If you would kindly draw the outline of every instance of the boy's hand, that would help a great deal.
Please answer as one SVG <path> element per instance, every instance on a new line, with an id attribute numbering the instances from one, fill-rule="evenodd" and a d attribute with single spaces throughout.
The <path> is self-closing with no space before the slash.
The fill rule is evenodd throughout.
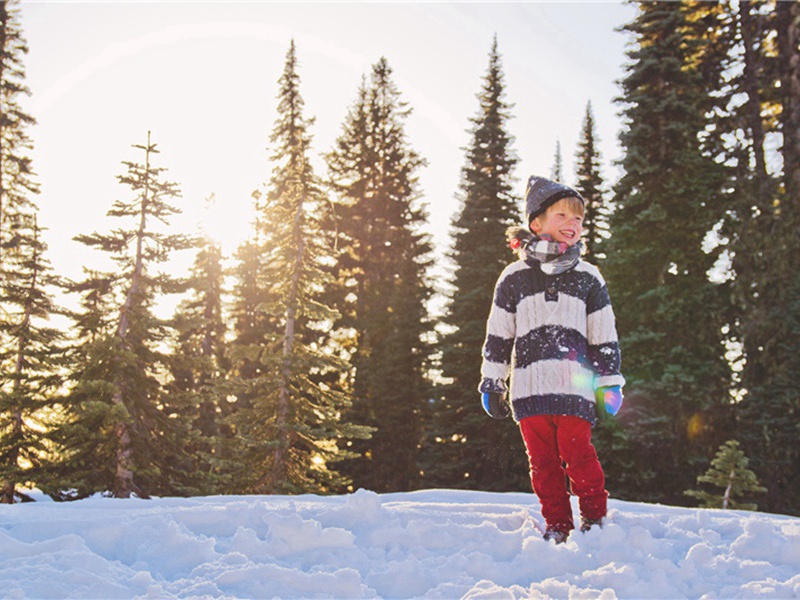
<path id="1" fill-rule="evenodd" d="M 619 411 L 623 402 L 624 397 L 620 386 L 603 387 L 597 390 L 597 406 L 598 414 L 602 420 L 605 416 L 615 416 Z"/>
<path id="2" fill-rule="evenodd" d="M 483 408 L 489 416 L 495 419 L 503 419 L 509 417 L 511 413 L 509 405 L 504 394 L 496 392 L 483 392 L 481 396 Z"/>

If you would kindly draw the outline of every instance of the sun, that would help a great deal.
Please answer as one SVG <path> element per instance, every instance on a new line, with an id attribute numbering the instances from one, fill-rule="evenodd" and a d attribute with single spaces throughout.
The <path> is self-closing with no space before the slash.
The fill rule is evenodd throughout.
<path id="1" fill-rule="evenodd" d="M 202 202 L 196 222 L 198 233 L 208 238 L 220 246 L 223 255 L 230 257 L 249 237 L 253 230 L 254 210 L 252 206 L 247 210 L 233 210 L 230 205 L 219 201 L 216 195 L 212 193 Z"/>

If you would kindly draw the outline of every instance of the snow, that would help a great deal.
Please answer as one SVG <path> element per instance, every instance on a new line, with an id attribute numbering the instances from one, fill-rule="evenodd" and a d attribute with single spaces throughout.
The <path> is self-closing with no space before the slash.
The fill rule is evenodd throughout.
<path id="1" fill-rule="evenodd" d="M 475 599 L 558 598 L 800 598 L 800 518 L 761 513 L 683 508 L 611 500 L 605 528 L 573 533 L 568 542 L 559 546 L 540 537 L 543 524 L 538 502 L 533 494 L 435 490 L 380 495 L 361 490 L 346 496 L 228 496 L 123 500 L 95 497 L 70 503 L 41 502 L 0 506 L 0 586 L 4 598 L 462 598 Z"/>

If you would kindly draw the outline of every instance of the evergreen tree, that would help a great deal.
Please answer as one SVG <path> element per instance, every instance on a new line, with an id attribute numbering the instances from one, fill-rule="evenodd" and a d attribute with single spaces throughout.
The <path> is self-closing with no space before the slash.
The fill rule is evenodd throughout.
<path id="1" fill-rule="evenodd" d="M 776 4 L 776 16 L 778 67 L 781 84 L 778 88 L 784 91 L 781 96 L 781 120 L 783 172 L 787 197 L 797 205 L 800 201 L 800 128 L 800 61 L 797 56 L 800 51 L 800 9 L 796 2 Z"/>
<path id="2" fill-rule="evenodd" d="M 707 92 L 720 86 L 723 49 L 716 38 L 708 35 L 708 23 L 715 20 L 722 8 L 709 3 L 640 3 L 637 17 L 625 29 L 636 36 L 622 85 L 626 127 L 620 136 L 625 155 L 621 162 L 624 173 L 615 189 L 615 211 L 610 220 L 611 238 L 599 249 L 607 255 L 603 268 L 615 306 L 626 377 L 631 451 L 622 454 L 635 457 L 635 477 L 625 492 L 626 497 L 677 503 L 689 485 L 688 474 L 700 463 L 730 427 L 729 369 L 721 354 L 722 328 L 725 322 L 724 285 L 710 282 L 708 274 L 718 254 L 705 251 L 702 244 L 722 215 L 720 192 L 724 181 L 723 168 L 704 149 L 701 139 L 706 127 L 705 117 L 715 101 Z"/>
<path id="3" fill-rule="evenodd" d="M 229 347 L 232 375 L 240 380 L 253 380 L 262 374 L 259 357 L 264 346 L 278 334 L 279 326 L 278 320 L 261 309 L 272 297 L 269 290 L 269 282 L 265 280 L 266 265 L 274 258 L 275 243 L 270 236 L 273 229 L 264 221 L 262 195 L 259 190 L 253 194 L 255 218 L 251 237 L 240 246 L 235 255 L 236 262 L 230 273 L 235 281 L 231 291 L 233 300 L 230 309 L 230 317 L 232 321 L 233 337 L 232 343 Z M 233 408 L 248 406 L 248 393 L 240 387 L 236 393 L 237 401 Z"/>
<path id="4" fill-rule="evenodd" d="M 295 46 L 292 41 L 280 82 L 278 117 L 272 135 L 274 168 L 263 208 L 264 239 L 275 245 L 268 251 L 270 260 L 259 265 L 261 272 L 256 278 L 262 301 L 255 309 L 269 314 L 271 331 L 266 331 L 260 347 L 238 347 L 238 355 L 258 356 L 259 378 L 244 381 L 250 388 L 249 403 L 236 412 L 237 432 L 244 442 L 242 461 L 245 468 L 246 489 L 263 493 L 331 492 L 343 489 L 348 480 L 331 467 L 349 455 L 343 446 L 349 439 L 368 436 L 365 428 L 344 422 L 340 416 L 350 405 L 350 398 L 338 390 L 318 382 L 319 375 L 345 370 L 347 366 L 320 346 L 325 327 L 336 318 L 336 313 L 320 300 L 327 281 L 323 268 L 330 255 L 321 235 L 320 217 L 328 204 L 310 162 L 310 125 L 314 122 L 303 117 L 304 102 L 300 94 Z"/>
<path id="5" fill-rule="evenodd" d="M 800 68 L 798 64 L 800 29 L 797 3 L 743 2 L 730 8 L 729 35 L 739 60 L 726 98 L 740 99 L 722 122 L 720 137 L 727 132 L 729 143 L 722 145 L 724 158 L 735 166 L 731 204 L 724 230 L 730 237 L 736 306 L 731 321 L 734 335 L 743 347 L 744 368 L 740 379 L 745 398 L 739 408 L 740 438 L 753 460 L 753 466 L 769 490 L 761 506 L 766 510 L 800 514 L 800 501 L 789 490 L 800 473 L 800 456 L 794 444 L 799 430 L 794 416 L 800 408 L 794 375 L 800 367 L 797 337 L 800 330 L 796 309 L 800 304 L 800 243 L 797 232 L 800 221 L 800 204 L 798 200 L 800 116 Z M 776 149 L 768 142 L 778 136 L 783 143 Z"/>
<path id="6" fill-rule="evenodd" d="M 471 122 L 471 139 L 461 177 L 459 200 L 462 207 L 453 221 L 453 261 L 455 265 L 449 301 L 442 322 L 446 329 L 438 346 L 441 350 L 441 373 L 449 383 L 440 386 L 437 401 L 432 408 L 424 467 L 426 486 L 505 490 L 529 489 L 524 450 L 518 429 L 511 421 L 497 422 L 488 418 L 480 407 L 477 388 L 480 380 L 481 354 L 495 283 L 501 271 L 514 258 L 504 242 L 506 228 L 519 223 L 521 210 L 518 198 L 513 195 L 513 171 L 519 160 L 512 148 L 513 139 L 508 132 L 511 106 L 505 101 L 505 87 L 501 59 L 495 38 L 489 56 L 489 64 L 478 99 L 479 107 Z"/>
<path id="7" fill-rule="evenodd" d="M 19 22 L 18 0 L 0 0 L 0 141 L 0 230 L 0 280 L 5 286 L 6 257 L 22 242 L 23 230 L 29 230 L 28 221 L 37 210 L 31 198 L 40 191 L 34 179 L 31 155 L 32 143 L 26 130 L 35 123 L 34 119 L 23 110 L 19 100 L 30 93 L 24 83 L 25 73 L 23 59 L 28 50 Z"/>
<path id="8" fill-rule="evenodd" d="M 597 248 L 609 237 L 608 222 L 610 212 L 605 201 L 605 184 L 601 171 L 601 155 L 598 147 L 599 141 L 597 137 L 594 118 L 591 103 L 587 103 L 580 141 L 576 157 L 577 166 L 576 170 L 577 180 L 576 188 L 586 201 L 586 212 L 583 224 L 583 236 L 585 247 L 585 257 L 593 259 L 597 253 Z"/>
<path id="9" fill-rule="evenodd" d="M 181 447 L 187 428 L 177 416 L 185 411 L 170 402 L 168 406 L 162 391 L 167 359 L 160 347 L 169 333 L 168 324 L 154 317 L 152 307 L 159 294 L 181 291 L 180 281 L 173 276 L 154 272 L 155 266 L 166 261 L 172 252 L 189 248 L 191 243 L 187 236 L 159 231 L 157 223 L 168 229 L 170 217 L 180 211 L 170 203 L 179 193 L 176 184 L 162 179 L 163 168 L 155 167 L 152 162 L 158 152 L 148 133 L 147 145 L 134 145 L 144 153 L 144 163 L 125 162 L 127 172 L 118 177 L 121 184 L 130 188 L 133 198 L 127 201 L 117 200 L 107 215 L 125 220 L 126 225 L 107 233 L 96 233 L 77 236 L 77 241 L 108 254 L 118 268 L 108 272 L 87 272 L 87 278 L 72 285 L 72 289 L 83 292 L 83 312 L 76 315 L 81 345 L 76 351 L 71 392 L 65 400 L 66 422 L 56 430 L 56 439 L 65 446 L 60 472 L 63 486 L 76 490 L 70 497 L 101 491 L 120 497 L 185 492 L 183 476 L 190 461 Z"/>
<path id="10" fill-rule="evenodd" d="M 0 301 L 4 310 L 0 328 L 0 334 L 4 343 L 0 349 L 0 361 L 5 375 L 0 391 L 0 481 L 2 485 L 0 503 L 12 503 L 25 496 L 17 489 L 20 484 L 39 481 L 46 477 L 46 467 L 54 449 L 46 434 L 61 383 L 59 369 L 65 367 L 65 353 L 63 335 L 56 329 L 48 324 L 48 320 L 60 312 L 48 291 L 57 281 L 45 256 L 46 244 L 42 241 L 36 218 L 17 223 L 16 233 L 20 238 L 13 251 L 5 255 L 7 279 L 0 293 Z"/>
<path id="11" fill-rule="evenodd" d="M 240 419 L 239 412 L 252 409 L 254 398 L 267 393 L 275 383 L 262 362 L 262 357 L 272 349 L 279 334 L 280 324 L 277 316 L 269 314 L 264 308 L 274 301 L 268 279 L 266 266 L 274 257 L 275 244 L 270 241 L 271 229 L 264 218 L 263 194 L 258 191 L 253 194 L 255 219 L 250 237 L 237 250 L 230 274 L 233 280 L 231 291 L 230 315 L 232 338 L 227 347 L 226 355 L 229 365 L 228 381 L 226 387 L 227 396 L 235 401 L 228 403 L 228 413 L 222 421 L 226 436 L 230 438 L 222 447 L 220 457 L 222 470 L 226 473 L 231 483 L 230 492 L 247 492 L 249 483 L 248 467 L 239 458 L 242 447 L 249 443 L 243 439 L 238 428 Z"/>
<path id="12" fill-rule="evenodd" d="M 32 168 L 32 143 L 27 131 L 36 121 L 22 109 L 21 100 L 30 93 L 25 85 L 24 56 L 28 50 L 19 22 L 18 1 L 0 0 L 0 420 L 0 502 L 11 503 L 22 497 L 17 485 L 43 479 L 45 466 L 53 448 L 45 435 L 50 413 L 44 411 L 56 398 L 59 385 L 58 372 L 64 361 L 61 335 L 47 321 L 59 312 L 49 292 L 57 282 L 46 256 L 46 246 L 41 237 L 34 197 L 39 191 Z"/>
<path id="13" fill-rule="evenodd" d="M 564 173 L 563 172 L 563 161 L 560 140 L 557 140 L 553 158 L 553 165 L 551 169 L 550 178 L 555 181 L 563 182 Z"/>
<path id="14" fill-rule="evenodd" d="M 193 461 L 190 470 L 192 483 L 205 493 L 228 490 L 219 480 L 223 470 L 220 455 L 224 431 L 223 422 L 228 412 L 224 383 L 227 370 L 226 343 L 225 339 L 226 327 L 222 313 L 223 297 L 223 273 L 221 247 L 206 236 L 202 236 L 198 241 L 198 251 L 188 283 L 191 295 L 180 304 L 174 319 L 176 337 L 170 359 L 171 382 L 168 386 L 169 397 L 175 399 L 174 405 L 187 411 L 180 416 L 192 424 L 190 439 L 185 440 L 184 444 Z"/>
<path id="15" fill-rule="evenodd" d="M 607 204 L 605 183 L 601 171 L 601 158 L 592 107 L 588 101 L 576 158 L 577 189 L 586 201 L 586 211 L 583 224 L 584 258 L 599 265 L 606 258 L 601 249 L 610 236 L 608 223 L 611 212 Z M 606 487 L 613 496 L 624 495 L 637 486 L 636 466 L 630 451 L 631 444 L 630 433 L 625 425 L 625 414 L 618 419 L 606 419 L 599 422 L 593 434 L 592 439 L 603 464 L 606 477 Z"/>
<path id="16" fill-rule="evenodd" d="M 713 493 L 703 490 L 687 490 L 684 494 L 699 499 L 701 507 L 746 510 L 757 510 L 757 504 L 740 502 L 737 498 L 768 490 L 760 485 L 754 472 L 748 468 L 748 460 L 743 451 L 739 450 L 739 441 L 729 440 L 720 447 L 707 472 L 696 479 L 698 484 L 704 483 L 723 490 L 722 493 Z"/>
<path id="17" fill-rule="evenodd" d="M 336 266 L 337 287 L 334 304 L 343 317 L 336 325 L 351 330 L 354 372 L 354 406 L 347 419 L 376 428 L 371 440 L 352 444 L 359 458 L 344 465 L 357 486 L 383 491 L 406 490 L 419 484 L 419 446 L 421 442 L 421 414 L 430 396 L 430 384 L 425 377 L 426 360 L 430 351 L 426 336 L 430 331 L 425 304 L 431 293 L 426 277 L 431 243 L 419 229 L 426 217 L 420 204 L 416 171 L 425 163 L 406 141 L 404 122 L 410 113 L 392 79 L 392 71 L 384 57 L 373 66 L 369 83 L 362 82 L 355 105 L 351 108 L 335 147 L 327 156 L 333 186 L 339 197 L 336 220 L 339 239 Z"/>

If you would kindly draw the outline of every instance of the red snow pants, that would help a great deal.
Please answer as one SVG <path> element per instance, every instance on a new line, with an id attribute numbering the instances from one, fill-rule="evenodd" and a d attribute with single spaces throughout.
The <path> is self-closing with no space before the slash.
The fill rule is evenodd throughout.
<path id="1" fill-rule="evenodd" d="M 566 476 L 570 480 L 572 491 L 578 496 L 580 513 L 584 518 L 596 520 L 606 516 L 608 494 L 605 488 L 604 474 L 595 449 L 591 442 L 591 424 L 582 418 L 562 415 L 537 415 L 522 419 L 519 424 L 528 455 L 532 486 L 541 504 L 543 516 L 549 529 L 567 533 L 574 528 L 574 524 L 569 494 L 566 483 Z"/>

